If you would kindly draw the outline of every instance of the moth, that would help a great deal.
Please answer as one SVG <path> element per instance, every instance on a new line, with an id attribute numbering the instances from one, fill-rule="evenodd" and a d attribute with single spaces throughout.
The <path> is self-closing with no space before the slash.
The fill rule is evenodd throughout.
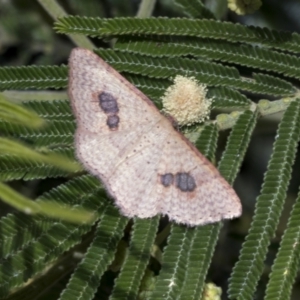
<path id="1" fill-rule="evenodd" d="M 71 53 L 69 60 L 69 80 L 68 93 L 77 124 L 75 139 L 76 155 L 86 169 L 100 179 L 124 216 L 130 217 L 149 218 L 159 214 L 168 215 L 169 219 L 179 223 L 191 226 L 201 225 L 219 221 L 223 219 L 230 219 L 241 215 L 241 203 L 235 192 L 218 171 L 179 131 L 175 130 L 170 120 L 160 113 L 151 100 L 129 82 L 97 55 L 87 49 L 75 48 Z"/>

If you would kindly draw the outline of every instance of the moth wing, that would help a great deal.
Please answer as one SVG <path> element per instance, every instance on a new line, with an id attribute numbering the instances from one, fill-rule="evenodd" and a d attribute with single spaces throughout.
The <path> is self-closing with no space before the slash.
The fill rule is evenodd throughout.
<path id="1" fill-rule="evenodd" d="M 152 128 L 146 127 L 142 130 L 132 133 L 129 139 L 132 142 L 117 154 L 91 150 L 96 148 L 103 149 L 112 143 L 112 139 L 102 138 L 100 144 L 98 136 L 84 136 L 79 148 L 84 157 L 98 157 L 89 162 L 89 170 L 94 170 L 94 174 L 100 176 L 110 193 L 115 199 L 116 203 L 124 215 L 131 217 L 137 216 L 143 218 L 152 217 L 160 213 L 168 215 L 170 219 L 178 223 L 184 223 L 192 226 L 216 222 L 221 220 L 241 216 L 241 204 L 233 189 L 221 176 L 215 167 L 203 156 L 180 134 L 174 130 L 168 121 L 163 119 Z M 120 139 L 124 138 L 123 132 L 118 132 L 113 139 L 116 146 Z M 190 178 L 192 182 L 190 188 L 188 182 Z M 173 177 L 168 181 L 167 176 Z M 108 167 L 110 161 L 112 166 Z"/>
<path id="2" fill-rule="evenodd" d="M 143 133 L 148 131 L 161 117 L 160 113 L 151 101 L 98 56 L 89 50 L 78 48 L 74 48 L 70 56 L 69 63 L 69 86 L 68 93 L 71 100 L 71 105 L 77 121 L 77 128 L 75 136 L 76 149 L 76 153 L 79 159 L 88 170 L 95 175 L 99 176 L 105 183 L 116 167 L 124 158 L 124 156 Z M 104 94 L 110 95 L 115 109 L 115 114 L 106 111 L 101 108 L 99 97 Z M 114 115 L 118 117 L 118 124 L 117 128 L 110 128 L 107 123 L 110 115 Z"/>
<path id="3" fill-rule="evenodd" d="M 88 50 L 80 48 L 76 48 L 72 50 L 69 60 L 69 86 L 68 93 L 70 98 L 73 111 L 76 117 L 79 130 L 97 134 L 112 134 L 112 130 L 107 125 L 108 118 L 111 114 L 108 106 L 108 112 L 103 110 L 100 105 L 100 99 L 102 95 L 110 95 L 111 99 L 115 101 L 115 105 L 116 114 L 119 118 L 118 127 L 118 131 L 122 131 L 131 129 L 133 130 L 144 123 L 148 124 L 155 123 L 160 117 L 159 111 L 151 101 L 116 71 L 98 56 L 92 52 Z"/>
<path id="4" fill-rule="evenodd" d="M 174 221 L 191 225 L 199 225 L 219 221 L 224 218 L 230 218 L 241 215 L 241 205 L 234 191 L 213 166 L 196 149 L 192 144 L 173 128 L 169 120 L 160 114 L 158 110 L 150 100 L 101 59 L 90 51 L 78 48 L 73 50 L 70 59 L 70 73 L 69 94 L 77 121 L 76 142 L 76 148 L 77 156 L 89 171 L 101 179 L 121 210 L 123 214 L 129 217 L 137 216 L 142 218 L 151 217 L 159 213 L 166 214 Z M 110 116 L 118 117 L 117 124 L 107 122 Z M 109 106 L 101 106 L 101 96 L 105 93 L 104 102 Z"/>
<path id="5" fill-rule="evenodd" d="M 193 226 L 216 222 L 226 219 L 230 219 L 241 215 L 242 209 L 240 201 L 238 197 L 233 189 L 214 166 L 182 135 L 175 131 L 169 135 L 165 142 L 158 169 L 158 174 L 166 175 L 157 178 L 158 187 L 157 198 L 161 203 L 161 213 L 168 215 L 171 220 Z M 173 175 L 172 179 L 169 174 Z M 155 197 L 154 193 L 151 194 Z"/>
<path id="6" fill-rule="evenodd" d="M 232 188 L 221 176 L 216 168 L 188 141 L 181 134 L 174 130 L 168 120 L 163 119 L 151 131 L 145 132 L 145 139 L 143 143 L 136 143 L 120 165 L 115 169 L 114 175 L 108 179 L 109 187 L 113 192 L 117 204 L 125 215 L 131 217 L 136 216 L 144 218 L 154 216 L 159 213 L 168 215 L 170 219 L 176 222 L 193 226 L 221 221 L 223 219 L 233 218 L 241 215 L 241 204 L 238 197 Z M 140 149 L 135 151 L 132 149 Z"/>

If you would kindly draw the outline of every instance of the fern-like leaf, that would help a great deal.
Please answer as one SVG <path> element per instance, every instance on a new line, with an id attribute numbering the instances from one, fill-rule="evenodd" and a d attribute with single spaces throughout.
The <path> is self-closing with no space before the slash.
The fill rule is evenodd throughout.
<path id="1" fill-rule="evenodd" d="M 275 261 L 272 267 L 272 272 L 270 276 L 270 280 L 268 284 L 266 293 L 265 300 L 269 300 L 276 299 L 281 300 L 290 299 L 293 284 L 299 268 L 300 256 L 300 247 L 299 249 L 300 237 L 300 193 L 299 193 L 289 219 L 288 223 L 287 228 L 283 236 L 281 241 L 279 250 L 276 257 Z"/>
<path id="2" fill-rule="evenodd" d="M 296 56 L 290 55 L 286 53 L 280 53 L 276 51 L 251 45 L 243 45 L 208 39 L 191 38 L 157 37 L 152 38 L 153 40 L 135 37 L 130 39 L 126 38 L 120 38 L 113 49 L 126 51 L 134 53 L 159 57 L 186 56 L 191 55 L 195 57 L 204 58 L 211 60 L 218 60 L 227 63 L 228 62 L 257 69 L 275 72 L 280 74 L 299 79 L 300 75 L 299 69 L 300 67 L 300 59 Z"/>
<path id="3" fill-rule="evenodd" d="M 42 218 L 27 219 L 24 227 L 16 227 L 17 229 L 11 228 L 10 224 L 15 224 L 19 226 L 17 222 L 21 219 L 15 215 L 2 219 L 1 227 L 9 231 L 2 237 L 3 241 L 2 246 L 6 251 L 6 255 L 0 267 L 0 275 L 1 279 L 0 286 L 0 296 L 6 296 L 12 288 L 18 287 L 32 277 L 43 271 L 46 266 L 55 260 L 65 251 L 81 241 L 81 236 L 90 229 L 90 225 L 77 225 L 60 222 Z M 62 186 L 49 192 L 43 199 L 51 198 L 55 198 L 58 202 L 67 203 L 80 206 L 98 212 L 99 218 L 108 203 L 103 195 L 103 191 L 98 187 L 98 192 L 90 193 L 85 192 L 83 195 L 77 195 L 75 187 L 67 183 L 66 187 Z M 84 176 L 82 181 L 84 189 L 87 180 Z M 37 226 L 37 234 L 30 232 Z M 26 240 L 20 240 L 20 236 L 27 236 Z M 11 244 L 16 238 L 17 244 Z M 69 187 L 73 188 L 70 191 Z M 54 197 L 57 193 L 57 198 Z"/>
<path id="4" fill-rule="evenodd" d="M 57 89 L 61 88 L 65 88 L 67 85 L 67 66 L 60 66 L 25 66 L 23 67 L 4 67 L 0 68 L 0 90 L 11 89 L 26 89 L 33 88 L 38 89 L 53 88 Z"/>
<path id="5" fill-rule="evenodd" d="M 0 119 L 2 119 L 6 121 L 33 128 L 38 128 L 44 125 L 44 120 L 38 116 L 32 111 L 27 109 L 23 106 L 19 104 L 17 104 L 7 100 L 4 96 L 0 94 Z"/>
<path id="6" fill-rule="evenodd" d="M 30 101 L 23 103 L 24 107 L 29 108 L 34 111 L 40 116 L 50 121 L 46 125 L 40 129 L 33 129 L 27 128 L 18 124 L 11 123 L 0 120 L 0 126 L 3 135 L 22 139 L 36 147 L 47 146 L 51 148 L 57 148 L 53 151 L 47 151 L 44 148 L 40 153 L 55 154 L 59 154 L 63 155 L 67 158 L 74 160 L 73 148 L 69 146 L 73 145 L 73 133 L 75 130 L 74 118 L 68 101 L 54 101 L 50 102 L 42 101 Z M 48 163 L 30 159 L 23 156 L 21 157 L 11 153 L 7 155 L 0 155 L 0 179 L 4 181 L 10 180 L 21 179 L 27 180 L 41 178 L 50 177 L 65 176 L 70 173 Z"/>
<path id="7" fill-rule="evenodd" d="M 230 299 L 252 299 L 254 294 L 256 285 L 263 270 L 265 257 L 270 241 L 274 234 L 282 210 L 287 188 L 291 175 L 292 164 L 294 160 L 300 132 L 300 101 L 293 101 L 287 109 L 279 126 L 274 145 L 272 154 L 264 180 L 260 196 L 257 199 L 255 214 L 248 236 L 242 248 L 239 260 L 235 266 L 230 281 L 229 295 Z"/>
<path id="8" fill-rule="evenodd" d="M 172 231 L 168 241 L 168 245 L 164 252 L 163 261 L 163 268 L 158 278 L 155 290 L 152 294 L 150 299 L 174 299 L 175 296 L 180 295 L 181 299 L 199 299 L 200 295 L 202 294 L 205 276 L 213 254 L 212 250 L 216 243 L 221 226 L 221 223 L 195 228 L 183 228 L 183 226 L 173 225 Z M 219 167 L 221 173 L 229 183 L 232 183 L 238 171 L 244 155 L 249 143 L 251 134 L 254 128 L 256 122 L 257 114 L 247 110 L 241 114 L 230 135 L 225 152 L 222 157 Z M 195 251 L 201 262 L 197 262 L 193 262 Z M 184 282 L 189 288 L 182 287 Z M 198 145 L 202 151 L 206 149 Z M 197 270 L 193 268 L 195 265 L 198 269 Z M 177 241 L 182 241 L 181 245 Z M 206 260 L 202 262 L 201 258 Z"/>
<path id="9" fill-rule="evenodd" d="M 187 253 L 185 254 L 187 257 L 186 273 L 181 290 L 177 299 L 184 300 L 186 299 L 195 300 L 201 299 L 203 292 L 206 277 L 212 258 L 216 244 L 222 224 L 222 222 L 215 224 L 211 224 L 195 228 L 194 232 L 191 232 L 191 236 L 187 236 L 185 241 L 189 246 Z"/>
<path id="10" fill-rule="evenodd" d="M 107 37 L 111 37 L 125 35 L 161 35 L 168 36 L 172 35 L 179 36 L 190 36 L 215 39 L 219 39 L 233 42 L 254 44 L 255 43 L 283 50 L 300 53 L 300 35 L 296 33 L 282 32 L 259 27 L 249 26 L 245 26 L 231 23 L 212 20 L 203 20 L 176 18 L 171 19 L 162 17 L 158 18 L 148 18 L 144 19 L 132 18 L 115 18 L 111 19 L 91 18 L 86 18 L 70 16 L 59 19 L 55 26 L 56 30 L 61 33 L 83 33 L 90 36 Z"/>
<path id="11" fill-rule="evenodd" d="M 15 213 L 1 218 L 0 223 L 0 233 L 1 231 L 0 242 L 1 248 L 0 255 L 1 253 L 0 259 L 5 258 L 10 254 L 13 254 L 30 243 L 33 242 L 53 226 L 55 222 L 49 219 L 41 217 L 34 217 L 20 213 Z M 101 189 L 101 187 L 98 180 L 91 176 L 87 175 L 71 180 L 65 184 L 63 184 L 40 197 L 41 200 L 52 200 L 54 199 L 61 204 L 65 203 L 71 205 L 79 205 L 84 201 L 85 197 L 89 197 Z M 85 208 L 93 208 L 88 206 Z"/>
<path id="12" fill-rule="evenodd" d="M 223 177 L 224 176 L 229 183 L 232 184 L 237 175 L 244 156 L 249 144 L 253 130 L 254 130 L 258 116 L 257 111 L 253 112 L 249 110 L 247 110 L 242 113 L 234 126 L 230 135 L 229 140 L 226 146 L 226 149 L 223 154 L 219 164 L 219 170 Z"/>
<path id="13" fill-rule="evenodd" d="M 189 249 L 186 254 L 187 256 L 186 272 L 181 290 L 177 299 L 185 300 L 186 299 L 197 300 L 201 298 L 207 272 L 213 253 L 221 223 L 217 224 L 211 224 L 203 226 L 199 226 L 190 232 L 190 238 L 184 239 Z M 205 126 L 196 142 L 196 146 L 199 150 L 202 153 L 210 160 L 214 159 L 217 144 L 218 132 L 216 126 L 211 124 Z"/>
<path id="14" fill-rule="evenodd" d="M 64 177 L 69 175 L 70 173 L 66 171 L 51 165 L 18 157 L 13 155 L 0 155 L 0 181 L 8 181 L 20 179 L 27 180 L 48 178 L 59 177 Z M 53 153 L 57 154 L 62 155 L 70 159 L 75 159 L 73 147 L 68 147 L 66 148 L 57 148 L 53 151 L 48 151 L 48 153 Z"/>
<path id="15" fill-rule="evenodd" d="M 212 161 L 214 158 L 217 145 L 218 133 L 217 127 L 213 124 L 209 124 L 205 125 L 200 134 L 195 144 L 197 148 L 208 160 Z"/>
<path id="16" fill-rule="evenodd" d="M 299 268 L 300 256 L 300 250 L 299 246 L 300 240 L 300 193 L 299 193 L 289 219 L 288 223 L 287 228 L 282 238 L 281 244 L 275 260 L 272 266 L 272 270 L 266 292 L 265 300 L 273 300 L 271 299 L 281 300 L 290 299 L 292 287 Z"/>
<path id="17" fill-rule="evenodd" d="M 163 108 L 162 107 L 161 98 L 163 95 L 165 91 L 171 84 L 171 80 L 167 79 L 163 79 L 149 78 L 149 77 L 125 73 L 125 77 L 140 90 L 152 100 L 159 109 Z"/>
<path id="18" fill-rule="evenodd" d="M 247 97 L 236 90 L 224 87 L 212 87 L 208 89 L 207 97 L 212 99 L 212 109 L 217 108 L 247 108 L 251 105 L 251 100 L 247 98 Z"/>
<path id="19" fill-rule="evenodd" d="M 242 79 L 236 69 L 231 67 L 226 67 L 219 64 L 200 60 L 196 60 L 184 58 L 159 58 L 147 57 L 137 54 L 133 57 L 130 53 L 110 50 L 97 49 L 95 52 L 108 62 L 111 65 L 119 71 L 129 72 L 129 73 L 146 75 L 146 76 L 158 78 L 174 78 L 175 75 L 192 76 L 199 80 L 203 84 L 218 86 L 227 86 L 237 89 L 241 89 L 257 93 L 263 93 L 273 95 L 292 95 L 295 91 L 294 87 L 289 83 L 274 77 L 261 75 L 257 78 L 262 81 L 259 81 Z"/>
<path id="20" fill-rule="evenodd" d="M 247 108 L 251 103 L 250 99 L 238 91 L 232 88 L 222 87 L 208 87 L 207 97 L 212 100 L 212 109 L 219 108 Z M 139 89 L 151 98 L 154 102 L 158 108 L 162 108 L 161 98 L 167 88 L 171 85 L 171 81 L 168 79 L 158 79 L 141 76 L 138 75 L 126 74 L 126 78 Z"/>
<path id="21" fill-rule="evenodd" d="M 255 80 L 246 80 L 241 78 L 237 70 L 232 67 L 227 67 L 219 64 L 201 60 L 196 60 L 184 58 L 177 58 L 171 57 L 167 59 L 161 58 L 152 58 L 139 55 L 133 56 L 129 53 L 117 51 L 99 49 L 95 52 L 97 53 L 120 72 L 126 72 L 163 79 L 172 78 L 177 74 L 188 76 L 194 76 L 201 82 L 208 85 L 225 86 L 248 91 L 255 93 L 285 96 L 293 94 L 295 90 L 291 84 L 281 79 L 265 75 L 259 74 L 254 75 Z M 65 65 L 60 67 L 31 67 L 9 68 L 0 68 L 0 89 L 49 88 L 59 88 L 66 87 L 67 83 L 67 69 Z M 24 83 L 23 73 L 31 78 Z M 11 78 L 8 83 L 5 78 L 7 72 Z"/>
<path id="22" fill-rule="evenodd" d="M 202 289 L 198 286 L 203 286 L 205 276 L 207 269 L 201 267 L 210 260 L 205 258 L 201 249 L 205 248 L 205 256 L 208 246 L 212 251 L 214 244 L 209 242 L 206 238 L 205 229 L 211 230 L 211 226 L 200 226 L 196 228 L 185 228 L 175 224 L 172 229 L 171 235 L 168 242 L 168 245 L 164 252 L 164 257 L 163 268 L 158 278 L 155 290 L 150 299 L 162 299 L 162 294 L 167 297 L 163 299 L 174 299 L 176 294 L 177 299 L 197 299 Z M 217 143 L 218 132 L 216 127 L 212 124 L 204 127 L 196 143 L 197 148 L 206 156 L 211 160 L 214 156 Z M 177 241 L 181 241 L 180 245 Z M 210 250 L 209 254 L 213 253 Z"/>
<path id="23" fill-rule="evenodd" d="M 0 120 L 0 127 L 1 131 L 4 136 L 8 137 L 18 138 L 30 144 L 32 144 L 36 147 L 49 146 L 73 146 L 75 127 L 76 126 L 74 121 L 52 121 L 49 125 L 42 128 L 34 130 L 10 123 L 4 122 Z"/>
<path id="24" fill-rule="evenodd" d="M 139 219 L 135 219 L 131 240 L 128 255 L 125 260 L 118 278 L 116 279 L 114 289 L 110 298 L 110 300 L 114 300 L 123 299 L 125 300 L 136 299 L 138 294 L 138 290 L 146 267 L 149 261 L 151 249 L 153 245 L 157 230 L 158 226 L 159 216 L 147 220 Z"/>
<path id="25" fill-rule="evenodd" d="M 256 122 L 257 114 L 250 111 L 245 111 L 239 118 L 232 130 L 227 143 L 226 148 L 219 164 L 219 169 L 221 173 L 229 183 L 233 184 L 234 179 L 237 174 L 250 141 L 252 130 L 253 132 Z M 203 290 L 205 277 L 213 254 L 213 250 L 216 244 L 222 224 L 221 222 L 217 224 L 212 224 L 197 228 L 198 242 L 201 244 L 194 248 L 199 258 L 199 262 L 195 262 L 195 266 L 198 265 L 198 274 L 195 269 L 193 274 L 193 271 L 187 276 L 185 288 L 183 291 L 181 299 L 192 299 L 197 300 L 201 297 Z M 190 268 L 194 268 L 192 264 Z M 203 149 L 203 145 L 200 149 Z"/>
<path id="26" fill-rule="evenodd" d="M 277 87 L 279 93 L 279 90 L 284 90 L 288 91 L 289 90 L 292 95 L 292 91 L 295 91 L 295 89 L 292 84 L 284 80 L 277 77 L 272 76 L 265 74 L 257 73 L 253 73 L 252 75 L 256 82 L 257 83 L 258 83 L 265 87 L 270 86 L 273 91 L 274 88 L 272 87 Z M 270 94 L 272 93 L 271 91 Z"/>
<path id="27" fill-rule="evenodd" d="M 26 107 L 34 111 L 41 117 L 44 119 L 51 121 L 55 120 L 62 121 L 73 121 L 74 119 L 73 113 L 72 113 L 69 100 L 60 100 L 58 101 L 55 100 L 51 101 L 33 101 L 23 102 L 22 104 Z"/>
<path id="28" fill-rule="evenodd" d="M 190 228 L 176 224 L 173 224 L 170 235 L 168 241 L 168 245 L 164 251 L 163 258 L 163 265 L 156 283 L 155 289 L 150 296 L 150 300 L 158 300 L 162 299 L 167 300 L 175 299 L 176 297 L 183 287 L 187 262 L 190 257 L 186 254 L 189 250 L 190 241 L 194 239 L 194 233 L 193 235 L 194 228 Z"/>
<path id="29" fill-rule="evenodd" d="M 175 0 L 174 3 L 181 8 L 183 12 L 187 15 L 192 18 L 209 19 L 215 19 L 215 17 L 211 11 L 206 8 L 200 0 Z"/>
<path id="30" fill-rule="evenodd" d="M 74 272 L 66 288 L 61 295 L 60 300 L 69 300 L 67 299 L 78 300 L 83 299 L 87 300 L 92 299 L 99 285 L 101 277 L 113 259 L 118 243 L 122 237 L 124 228 L 128 221 L 128 219 L 120 215 L 116 207 L 111 204 L 109 204 L 103 213 L 103 216 L 97 227 L 95 238 L 85 255 L 85 256 Z"/>
<path id="31" fill-rule="evenodd" d="M 94 37 L 99 36 L 99 27 L 101 27 L 105 25 L 106 19 L 88 17 L 76 16 L 69 16 L 67 17 L 59 18 L 54 27 L 58 33 L 70 33 L 75 30 L 77 35 L 78 34 L 82 34 L 88 36 Z"/>

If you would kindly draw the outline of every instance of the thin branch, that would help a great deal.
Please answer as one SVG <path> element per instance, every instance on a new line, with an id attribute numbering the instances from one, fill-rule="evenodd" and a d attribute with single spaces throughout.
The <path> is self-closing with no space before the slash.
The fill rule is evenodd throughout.
<path id="1" fill-rule="evenodd" d="M 59 18 L 63 17 L 68 16 L 67 14 L 62 7 L 58 4 L 56 0 L 37 0 L 40 4 L 55 21 Z M 88 49 L 93 50 L 95 47 L 93 43 L 86 37 L 82 35 L 80 35 L 68 34 L 68 35 L 75 45 Z"/>
<path id="2" fill-rule="evenodd" d="M 139 9 L 137 13 L 137 17 L 140 18 L 146 18 L 151 16 L 153 12 L 156 2 L 156 0 L 142 0 L 140 4 Z"/>
<path id="3" fill-rule="evenodd" d="M 259 115 L 263 117 L 285 111 L 289 104 L 293 101 L 295 101 L 298 96 L 298 94 L 296 97 L 284 98 L 276 101 L 262 100 L 259 101 L 258 104 L 252 103 L 250 109 L 253 111 L 257 109 L 258 109 L 259 113 Z M 236 111 L 233 112 L 229 114 L 222 114 L 218 115 L 215 121 L 212 122 L 216 122 L 219 130 L 225 130 L 231 128 L 235 123 L 239 116 L 242 112 Z"/>
<path id="4" fill-rule="evenodd" d="M 257 109 L 259 113 L 259 116 L 264 117 L 268 117 L 268 116 L 282 112 L 284 112 L 289 105 L 293 101 L 300 101 L 298 92 L 294 97 L 284 98 L 279 100 L 273 101 L 265 100 L 261 100 L 257 103 L 252 103 L 249 107 L 250 110 L 254 111 Z M 234 111 L 230 113 L 222 113 L 218 115 L 215 120 L 205 122 L 205 126 L 210 123 L 216 123 L 218 130 L 221 131 L 232 128 L 235 124 L 239 117 L 243 113 L 244 109 L 243 111 Z M 189 132 L 185 132 L 184 134 L 191 142 L 195 143 L 198 138 L 200 133 L 204 127 L 204 125 L 198 127 L 197 131 Z"/>

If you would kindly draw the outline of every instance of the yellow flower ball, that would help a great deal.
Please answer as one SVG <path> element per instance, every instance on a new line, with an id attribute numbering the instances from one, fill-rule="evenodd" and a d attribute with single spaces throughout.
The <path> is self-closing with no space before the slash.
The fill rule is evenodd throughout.
<path id="1" fill-rule="evenodd" d="M 174 80 L 174 84 L 168 87 L 162 99 L 163 107 L 163 111 L 168 114 L 172 116 L 179 125 L 191 125 L 194 123 L 198 123 L 202 122 L 207 119 L 208 119 L 211 108 L 211 104 L 212 100 L 206 98 L 207 90 L 207 85 L 199 84 L 195 78 L 191 77 L 186 77 L 179 75 L 177 75 Z"/>

